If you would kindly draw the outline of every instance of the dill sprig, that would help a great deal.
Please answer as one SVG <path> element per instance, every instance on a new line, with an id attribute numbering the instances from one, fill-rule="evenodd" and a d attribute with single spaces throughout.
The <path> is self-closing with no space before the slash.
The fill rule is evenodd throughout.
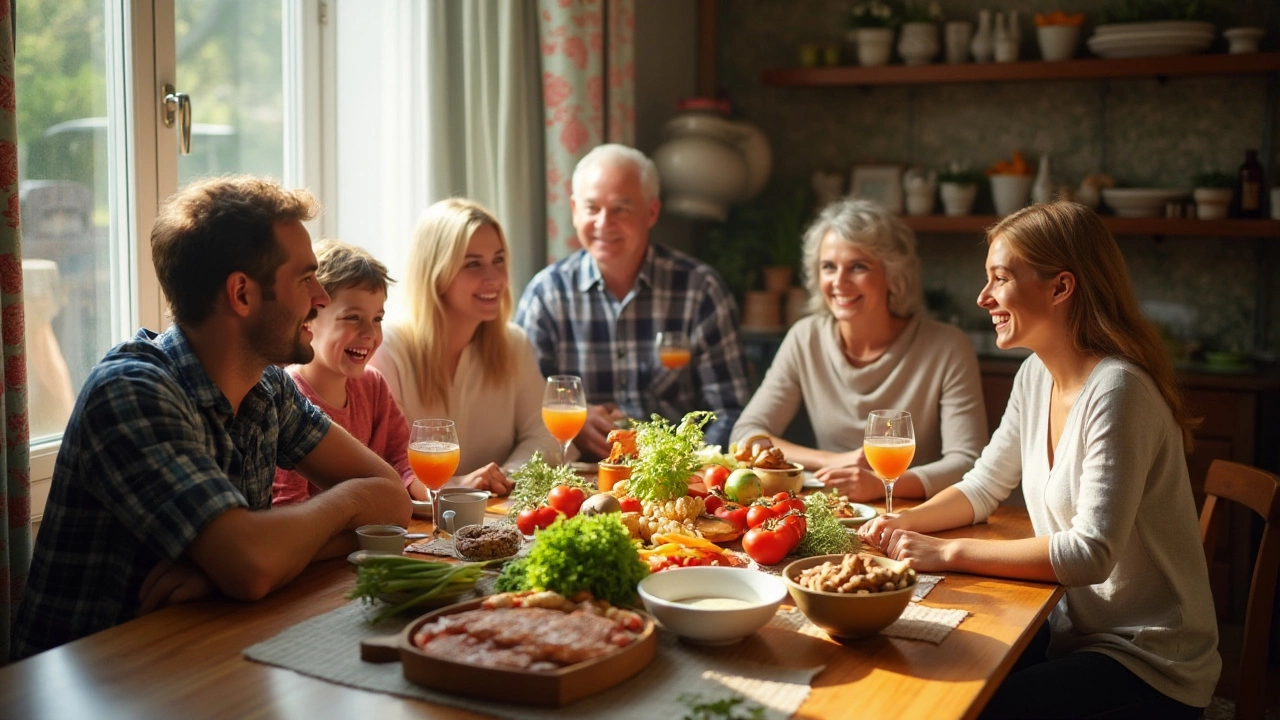
<path id="1" fill-rule="evenodd" d="M 707 411 L 696 411 L 687 414 L 676 428 L 656 413 L 650 422 L 635 423 L 638 457 L 633 461 L 628 493 L 638 499 L 651 502 L 663 502 L 685 496 L 688 491 L 688 478 L 701 468 L 702 463 L 697 454 L 703 443 L 703 427 L 715 419 L 714 413 Z"/>

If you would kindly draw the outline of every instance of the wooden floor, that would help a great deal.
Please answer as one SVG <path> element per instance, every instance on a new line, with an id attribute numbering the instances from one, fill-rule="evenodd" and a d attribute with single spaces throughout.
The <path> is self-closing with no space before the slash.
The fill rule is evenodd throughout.
<path id="1" fill-rule="evenodd" d="M 1243 624 L 1231 622 L 1219 622 L 1220 640 L 1219 649 L 1223 662 L 1223 671 L 1215 693 L 1216 697 L 1234 700 L 1238 685 L 1238 673 L 1240 653 L 1243 640 Z M 1265 686 L 1267 691 L 1267 720 L 1280 720 L 1280 657 L 1275 657 L 1273 652 L 1269 660 L 1269 670 Z M 1209 720 L 1217 720 L 1218 715 L 1207 711 L 1205 717 Z M 1223 719 L 1232 717 L 1224 714 Z"/>

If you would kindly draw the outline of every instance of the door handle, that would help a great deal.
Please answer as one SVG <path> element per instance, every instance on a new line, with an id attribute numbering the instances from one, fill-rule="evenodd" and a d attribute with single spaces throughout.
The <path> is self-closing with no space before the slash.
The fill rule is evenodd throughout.
<path id="1" fill-rule="evenodd" d="M 166 127 L 173 127 L 176 121 L 179 126 L 179 152 L 183 155 L 191 155 L 191 135 L 192 119 L 191 102 L 188 94 L 177 92 L 173 84 L 165 84 L 163 88 L 164 122 Z"/>

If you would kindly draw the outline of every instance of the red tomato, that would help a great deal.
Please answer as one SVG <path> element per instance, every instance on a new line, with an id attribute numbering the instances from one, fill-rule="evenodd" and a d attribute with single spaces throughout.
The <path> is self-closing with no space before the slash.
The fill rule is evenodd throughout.
<path id="1" fill-rule="evenodd" d="M 557 485 L 548 494 L 547 501 L 548 505 L 569 517 L 576 516 L 585 498 L 585 494 L 582 489 L 565 485 Z"/>
<path id="2" fill-rule="evenodd" d="M 786 502 L 792 499 L 790 493 L 784 491 L 778 493 L 773 496 L 772 500 L 775 504 L 780 503 Z"/>
<path id="3" fill-rule="evenodd" d="M 549 506 L 540 506 L 535 512 L 536 528 L 543 529 L 550 526 L 559 518 L 560 514 L 556 509 Z"/>
<path id="4" fill-rule="evenodd" d="M 755 528 L 761 525 L 768 520 L 776 517 L 774 508 L 770 506 L 759 504 L 754 504 L 749 507 L 746 517 L 747 528 Z"/>
<path id="5" fill-rule="evenodd" d="M 749 530 L 744 536 L 742 544 L 744 549 L 751 558 L 762 565 L 773 565 L 782 561 L 788 553 L 792 551 L 798 543 L 794 529 L 784 525 L 769 522 L 760 527 Z"/>
<path id="6" fill-rule="evenodd" d="M 642 504 L 638 499 L 628 496 L 619 497 L 619 502 L 622 512 L 642 512 Z"/>
<path id="7" fill-rule="evenodd" d="M 708 493 L 708 490 L 706 485 L 700 481 L 694 482 L 697 476 L 691 476 L 687 491 L 687 495 L 695 497 L 707 497 Z"/>
<path id="8" fill-rule="evenodd" d="M 706 513 L 714 515 L 717 509 L 723 506 L 724 501 L 721 497 L 714 495 L 708 495 L 704 500 L 704 508 Z"/>
<path id="9" fill-rule="evenodd" d="M 797 542 L 804 539 L 807 532 L 807 516 L 801 513 L 796 513 L 793 511 L 780 516 L 783 524 L 794 528 L 797 536 Z"/>
<path id="10" fill-rule="evenodd" d="M 738 532 L 744 531 L 747 527 L 747 517 L 748 509 L 736 503 L 726 501 L 723 505 L 714 511 L 715 516 L 732 524 Z"/>
<path id="11" fill-rule="evenodd" d="M 707 466 L 703 473 L 704 482 L 709 489 L 716 490 L 723 490 L 725 482 L 730 472 L 727 468 L 717 465 Z"/>
<path id="12" fill-rule="evenodd" d="M 522 534 L 528 536 L 533 535 L 537 527 L 536 522 L 536 509 L 530 508 L 522 511 L 518 514 L 516 523 L 517 527 Z"/>

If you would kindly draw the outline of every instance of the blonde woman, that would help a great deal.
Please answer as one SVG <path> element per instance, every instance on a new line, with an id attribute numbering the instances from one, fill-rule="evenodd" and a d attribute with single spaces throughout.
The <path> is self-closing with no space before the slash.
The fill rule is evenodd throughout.
<path id="1" fill-rule="evenodd" d="M 429 206 L 417 225 L 405 275 L 402 311 L 386 332 L 384 343 L 370 363 L 383 374 L 408 423 L 421 418 L 447 417 L 455 421 L 461 450 L 458 474 L 450 484 L 486 489 L 497 494 L 508 494 L 512 485 L 502 468 L 523 463 L 537 450 L 554 459 L 558 445 L 541 423 L 541 402 L 544 382 L 532 348 L 522 329 L 510 322 L 513 303 L 509 285 L 507 240 L 498 222 L 489 211 L 471 200 L 450 198 Z"/>
<path id="2" fill-rule="evenodd" d="M 1023 347 L 1035 352 L 1019 369 L 1003 420 L 971 472 L 959 483 L 916 508 L 875 519 L 862 533 L 892 557 L 908 559 L 921 571 L 946 570 L 1065 584 L 1067 594 L 989 703 L 982 717 L 1197 718 L 1210 699 L 1220 673 L 1216 622 L 1185 457 L 1194 425 L 1182 403 L 1171 363 L 1156 330 L 1141 314 L 1119 247 L 1100 219 L 1082 204 L 1056 203 L 1033 206 L 1007 217 L 988 232 L 987 282 L 977 301 L 991 315 L 1000 348 Z M 1009 541 L 945 540 L 922 534 L 982 521 L 1021 482 L 1035 537 Z"/>

